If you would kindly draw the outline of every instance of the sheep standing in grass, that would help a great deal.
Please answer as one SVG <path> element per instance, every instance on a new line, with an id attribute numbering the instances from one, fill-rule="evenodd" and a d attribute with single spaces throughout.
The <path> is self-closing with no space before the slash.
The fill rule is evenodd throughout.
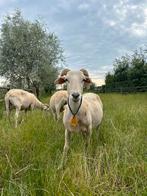
<path id="1" fill-rule="evenodd" d="M 87 93 L 83 95 L 83 87 L 90 84 L 91 80 L 88 73 L 85 69 L 81 69 L 80 71 L 72 71 L 65 69 L 57 79 L 55 82 L 57 84 L 61 84 L 65 82 L 67 83 L 68 101 L 68 103 L 64 111 L 63 121 L 65 128 L 65 141 L 63 153 L 63 157 L 61 166 L 63 166 L 67 153 L 69 149 L 70 137 L 72 132 L 82 132 L 83 135 L 86 140 L 85 142 L 86 144 L 86 150 L 91 139 L 90 138 L 92 133 L 92 129 L 99 126 L 102 120 L 103 116 L 103 106 L 101 101 L 98 95 L 93 93 Z"/>
<path id="2" fill-rule="evenodd" d="M 55 120 L 59 120 L 60 116 L 60 114 L 64 109 L 64 105 L 67 104 L 67 99 L 68 95 L 66 90 L 61 90 L 56 92 L 51 96 L 50 101 L 50 109 L 53 115 Z"/>
<path id="3" fill-rule="evenodd" d="M 47 110 L 49 106 L 46 104 L 41 103 L 36 97 L 35 95 L 24 90 L 18 89 L 12 89 L 8 91 L 5 96 L 5 104 L 7 116 L 9 117 L 10 115 L 11 110 L 14 108 L 16 109 L 15 118 L 15 127 L 17 127 L 18 123 L 18 119 L 20 110 L 25 110 L 25 112 L 26 112 L 31 109 L 32 110 L 35 108 L 44 109 L 42 110 Z"/>

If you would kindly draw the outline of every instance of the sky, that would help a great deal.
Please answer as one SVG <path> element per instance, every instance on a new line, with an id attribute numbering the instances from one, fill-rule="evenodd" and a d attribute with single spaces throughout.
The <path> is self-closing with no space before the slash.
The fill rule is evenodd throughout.
<path id="1" fill-rule="evenodd" d="M 57 35 L 61 42 L 61 44 L 64 49 L 65 61 L 66 59 L 65 67 L 76 70 L 83 68 L 87 69 L 94 82 L 100 85 L 104 83 L 104 79 L 107 72 L 113 70 L 113 63 L 115 59 L 129 53 L 129 54 L 138 48 L 146 46 L 147 36 L 147 0 L 75 0 L 5 0 L 0 0 L 0 26 L 3 21 L 3 17 L 7 14 L 13 13 L 15 9 L 20 9 L 24 18 L 34 21 L 36 19 L 40 19 L 45 24 L 47 29 L 51 32 L 53 32 Z"/>

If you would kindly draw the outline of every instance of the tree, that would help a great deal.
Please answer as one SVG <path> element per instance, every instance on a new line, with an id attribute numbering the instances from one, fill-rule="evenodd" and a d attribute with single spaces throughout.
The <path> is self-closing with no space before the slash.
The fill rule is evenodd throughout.
<path id="1" fill-rule="evenodd" d="M 131 56 L 127 55 L 121 57 L 116 59 L 113 65 L 114 67 L 113 73 L 110 73 L 108 72 L 105 79 L 106 87 L 110 88 L 119 87 L 117 88 L 124 87 L 130 87 L 147 86 L 147 68 L 146 55 L 146 51 L 144 52 L 141 48 L 140 50 L 136 50 Z"/>
<path id="2" fill-rule="evenodd" d="M 20 11 L 16 10 L 15 14 L 11 16 L 8 15 L 5 19 L 2 25 L 1 31 L 0 46 L 0 75 L 8 79 L 11 85 L 16 87 L 23 88 L 30 88 L 34 83 L 41 87 L 46 88 L 46 86 L 52 83 L 57 75 L 58 71 L 58 65 L 64 61 L 63 50 L 60 45 L 60 42 L 57 36 L 53 33 L 48 33 L 42 24 L 37 20 L 35 22 L 31 22 L 23 18 Z"/>
<path id="3" fill-rule="evenodd" d="M 139 52 L 137 51 L 132 55 L 131 66 L 128 73 L 129 77 L 129 79 L 133 82 L 134 86 L 136 86 L 147 85 L 147 74 L 146 67 L 147 69 L 147 64 L 145 60 L 145 55 L 141 49 Z"/>
<path id="4" fill-rule="evenodd" d="M 109 72 L 108 72 L 105 78 L 105 84 L 106 84 L 111 87 L 113 86 L 114 82 L 114 75 Z"/>
<path id="5" fill-rule="evenodd" d="M 113 79 L 117 82 L 119 82 L 124 81 L 128 79 L 128 71 L 130 62 L 129 62 L 130 60 L 128 54 L 127 56 L 123 56 L 119 59 L 116 59 L 114 63 L 114 76 L 115 76 L 114 78 L 116 79 Z"/>
<path id="6" fill-rule="evenodd" d="M 91 92 L 92 91 L 95 91 L 96 89 L 96 85 L 93 81 L 89 88 Z"/>

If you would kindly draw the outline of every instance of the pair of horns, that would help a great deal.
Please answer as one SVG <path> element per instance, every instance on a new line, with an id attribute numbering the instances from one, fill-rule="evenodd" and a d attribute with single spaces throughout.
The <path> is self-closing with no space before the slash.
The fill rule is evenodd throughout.
<path id="1" fill-rule="evenodd" d="M 63 76 L 67 74 L 70 70 L 67 68 L 63 70 L 62 71 L 60 75 L 61 76 Z M 89 77 L 88 71 L 84 69 L 80 69 L 80 70 L 85 76 Z"/>

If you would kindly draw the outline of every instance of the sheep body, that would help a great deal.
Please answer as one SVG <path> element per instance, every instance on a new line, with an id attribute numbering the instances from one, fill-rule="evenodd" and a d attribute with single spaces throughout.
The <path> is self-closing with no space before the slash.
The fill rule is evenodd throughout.
<path id="1" fill-rule="evenodd" d="M 62 84 L 66 82 L 67 86 L 68 98 L 68 102 L 67 106 L 65 106 L 64 116 L 63 117 L 63 121 L 65 129 L 65 140 L 61 165 L 61 167 L 64 165 L 67 154 L 69 149 L 70 141 L 70 137 L 72 132 L 82 132 L 83 135 L 85 139 L 85 143 L 86 151 L 89 144 L 92 132 L 92 129 L 99 126 L 102 120 L 103 116 L 103 106 L 99 96 L 97 94 L 91 93 L 87 93 L 83 95 L 83 88 L 90 85 L 92 82 L 90 78 L 87 70 L 83 69 L 79 71 L 71 71 L 67 69 L 64 69 L 61 73 L 60 75 L 55 81 L 56 84 Z"/>
<path id="2" fill-rule="evenodd" d="M 89 125 L 91 126 L 91 130 L 93 128 L 98 127 L 102 120 L 103 114 L 103 106 L 99 96 L 93 93 L 87 93 L 83 95 L 82 103 L 79 111 L 76 115 L 78 122 L 77 126 L 75 127 L 72 126 L 70 122 L 70 117 L 71 119 L 73 115 L 70 110 L 68 106 L 65 107 L 64 115 L 63 117 L 63 121 L 65 128 L 66 129 L 72 132 L 80 132 L 80 131 L 85 133 L 90 131 L 89 129 Z"/>
<path id="3" fill-rule="evenodd" d="M 60 116 L 60 113 L 65 109 L 63 108 L 66 103 L 67 105 L 67 99 L 68 95 L 66 90 L 61 90 L 56 92 L 51 96 L 50 101 L 50 102 L 49 106 L 50 104 L 50 109 L 54 117 L 54 119 L 59 120 Z"/>
<path id="4" fill-rule="evenodd" d="M 5 104 L 7 116 L 9 117 L 10 113 L 10 111 L 14 108 L 16 109 L 15 118 L 15 126 L 16 128 L 18 123 L 17 123 L 20 110 L 24 110 L 26 111 L 30 109 L 38 108 L 43 109 L 47 109 L 48 107 L 37 99 L 35 95 L 31 93 L 21 89 L 12 89 L 8 91 L 5 96 Z"/>

